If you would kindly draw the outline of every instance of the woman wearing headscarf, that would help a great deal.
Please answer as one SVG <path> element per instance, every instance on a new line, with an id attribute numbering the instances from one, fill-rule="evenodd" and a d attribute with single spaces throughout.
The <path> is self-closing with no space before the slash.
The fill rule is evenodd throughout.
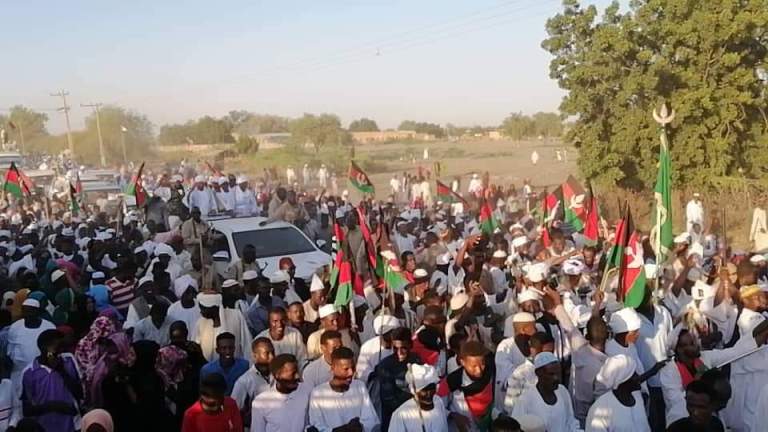
<path id="1" fill-rule="evenodd" d="M 66 324 L 69 322 L 71 311 L 73 313 L 75 296 L 74 291 L 70 288 L 66 288 L 56 292 L 54 299 L 55 308 L 52 316 L 53 324 L 60 325 Z"/>
<path id="2" fill-rule="evenodd" d="M 3 293 L 2 298 L 2 304 L 0 304 L 0 309 L 5 310 L 10 310 L 12 307 L 14 303 L 16 295 L 16 291 L 8 290 Z"/>
<path id="3" fill-rule="evenodd" d="M 11 313 L 13 322 L 22 318 L 22 305 L 29 295 L 31 291 L 25 288 L 16 292 L 14 300 L 10 308 Z"/>
<path id="4" fill-rule="evenodd" d="M 114 370 L 123 367 L 130 367 L 135 363 L 136 357 L 131 345 L 131 338 L 126 334 L 122 332 L 117 332 L 106 338 L 100 339 L 99 342 L 101 355 L 95 364 L 92 372 L 91 381 L 87 390 L 87 400 L 93 407 L 100 407 L 104 405 L 102 390 L 102 385 L 107 376 Z"/>
<path id="5" fill-rule="evenodd" d="M 111 415 L 106 411 L 102 409 L 94 409 L 85 414 L 82 419 L 82 432 L 114 432 L 114 424 Z"/>
<path id="6" fill-rule="evenodd" d="M 86 389 L 89 388 L 93 374 L 93 370 L 101 354 L 99 344 L 99 340 L 110 336 L 117 331 L 115 323 L 111 318 L 104 316 L 99 316 L 92 324 L 88 333 L 77 344 L 75 351 L 75 357 L 80 369 L 83 383 Z"/>
<path id="7" fill-rule="evenodd" d="M 180 427 L 187 404 L 191 405 L 197 397 L 196 392 L 190 392 L 188 388 L 180 387 L 178 385 L 184 381 L 184 373 L 187 367 L 187 353 L 183 350 L 173 345 L 168 345 L 160 349 L 157 356 L 155 369 L 163 380 L 165 392 L 166 403 L 169 409 L 175 416 L 177 422 L 174 426 Z"/>
<path id="8" fill-rule="evenodd" d="M 74 309 L 68 315 L 68 323 L 73 329 L 77 338 L 81 338 L 89 331 L 90 327 L 99 314 L 96 308 L 94 300 L 90 296 L 82 294 L 76 294 L 74 301 Z"/>

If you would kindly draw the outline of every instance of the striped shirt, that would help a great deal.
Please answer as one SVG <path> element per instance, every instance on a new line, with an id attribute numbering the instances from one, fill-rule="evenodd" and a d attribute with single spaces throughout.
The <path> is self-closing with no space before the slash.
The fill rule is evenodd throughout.
<path id="1" fill-rule="evenodd" d="M 134 295 L 135 279 L 130 279 L 124 282 L 121 281 L 116 278 L 113 278 L 106 281 L 106 285 L 110 290 L 112 303 L 119 312 L 124 316 L 125 316 L 130 305 L 135 297 Z"/>

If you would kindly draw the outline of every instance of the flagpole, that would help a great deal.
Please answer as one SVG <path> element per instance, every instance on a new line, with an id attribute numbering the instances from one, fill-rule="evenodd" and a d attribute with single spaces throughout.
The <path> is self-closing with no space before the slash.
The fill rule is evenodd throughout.
<path id="1" fill-rule="evenodd" d="M 655 215 L 655 225 L 652 230 L 655 234 L 654 244 L 655 248 L 657 269 L 655 277 L 656 285 L 657 290 L 662 289 L 662 269 L 667 257 L 667 252 L 663 244 L 663 231 L 664 218 L 669 219 L 671 225 L 671 217 L 670 208 L 665 208 L 664 197 L 657 199 L 656 187 L 654 190 L 654 198 L 656 202 Z M 675 119 L 675 110 L 669 111 L 665 102 L 663 103 L 658 112 L 654 109 L 652 114 L 654 119 L 660 126 L 660 139 L 661 145 L 659 155 L 659 165 L 665 162 L 669 158 L 668 147 L 668 139 L 665 127 Z M 664 166 L 659 166 L 660 173 Z M 666 156 L 663 162 L 661 156 Z M 669 185 L 667 181 L 667 189 L 669 189 Z M 667 171 L 666 176 L 670 175 Z M 656 182 L 659 183 L 658 177 Z"/>

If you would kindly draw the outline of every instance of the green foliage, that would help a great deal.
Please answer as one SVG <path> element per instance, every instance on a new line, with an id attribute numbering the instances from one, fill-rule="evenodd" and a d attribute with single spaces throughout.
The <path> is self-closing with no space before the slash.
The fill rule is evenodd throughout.
<path id="1" fill-rule="evenodd" d="M 290 125 L 290 131 L 295 144 L 301 146 L 310 145 L 315 149 L 315 153 L 318 153 L 321 147 L 332 145 L 348 145 L 351 141 L 351 137 L 349 133 L 341 128 L 341 123 L 339 117 L 333 114 L 325 114 L 316 115 L 305 113 L 302 117 L 292 121 Z"/>
<path id="2" fill-rule="evenodd" d="M 155 143 L 152 123 L 142 114 L 116 106 L 105 106 L 100 109 L 100 124 L 104 145 L 104 149 L 107 162 L 122 161 L 122 127 L 126 128 L 125 136 L 126 148 L 126 153 L 129 160 L 145 160 L 151 151 L 151 147 Z M 95 112 L 85 119 L 86 130 L 76 132 L 73 138 L 75 142 L 75 150 L 78 160 L 91 163 L 99 162 L 99 148 Z"/>
<path id="3" fill-rule="evenodd" d="M 237 121 L 233 122 L 235 132 L 241 135 L 245 134 L 250 135 L 254 135 L 266 133 L 279 133 L 288 132 L 291 119 L 273 115 L 257 114 L 247 113 L 243 111 L 230 112 L 230 118 L 233 113 L 241 113 L 236 115 Z"/>
<path id="4" fill-rule="evenodd" d="M 362 119 L 352 121 L 349 126 L 348 130 L 351 132 L 376 132 L 380 130 L 376 122 L 373 120 L 366 118 L 360 118 Z"/>
<path id="5" fill-rule="evenodd" d="M 562 135 L 564 127 L 561 117 L 555 113 L 538 112 L 532 116 L 527 116 L 521 113 L 513 113 L 505 119 L 500 127 L 504 135 L 516 140 L 520 140 L 528 138 L 532 138 L 541 136 L 547 138 L 558 137 Z"/>
<path id="6" fill-rule="evenodd" d="M 576 0 L 565 0 L 563 12 L 550 19 L 547 24 L 548 37 L 541 45 L 555 57 L 550 64 L 550 74 L 567 93 L 559 108 L 562 114 L 576 119 L 566 138 L 579 148 L 579 167 L 584 177 L 605 184 L 641 189 L 653 188 L 658 154 L 658 127 L 650 113 L 666 100 L 677 113 L 670 127 L 673 187 L 712 185 L 711 178 L 739 175 L 757 179 L 766 177 L 768 116 L 765 111 L 767 97 L 765 64 L 768 59 L 768 13 L 764 0 L 662 0 L 632 1 L 628 12 L 620 14 L 618 3 L 610 5 L 599 19 L 595 6 L 582 8 Z"/>
<path id="7" fill-rule="evenodd" d="M 205 116 L 196 120 L 192 120 L 183 124 L 167 125 L 161 126 L 158 138 L 160 145 L 199 144 L 232 143 L 235 141 L 232 135 L 233 129 L 233 123 L 231 117 L 226 117 L 219 119 L 209 116 Z"/>
<path id="8" fill-rule="evenodd" d="M 44 113 L 39 113 L 32 110 L 21 105 L 17 105 L 10 108 L 8 115 L 0 115 L 0 128 L 5 128 L 10 141 L 16 141 L 19 146 L 21 143 L 21 133 L 24 133 L 24 139 L 27 144 L 39 137 L 45 137 L 49 135 L 44 124 L 48 121 L 48 115 Z"/>
<path id="9" fill-rule="evenodd" d="M 239 135 L 235 145 L 235 149 L 238 154 L 243 154 L 254 153 L 258 152 L 259 148 L 259 142 L 257 139 L 247 135 Z"/>
<path id="10" fill-rule="evenodd" d="M 398 126 L 398 130 L 402 131 L 407 130 L 416 131 L 414 132 L 433 135 L 438 138 L 445 137 L 446 134 L 444 129 L 440 125 L 431 123 L 423 122 L 418 122 L 410 120 L 405 120 Z"/>

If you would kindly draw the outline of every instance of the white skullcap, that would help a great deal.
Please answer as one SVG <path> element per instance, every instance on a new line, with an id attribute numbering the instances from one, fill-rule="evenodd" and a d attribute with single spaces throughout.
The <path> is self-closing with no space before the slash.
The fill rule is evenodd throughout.
<path id="1" fill-rule="evenodd" d="M 450 301 L 450 310 L 454 311 L 458 310 L 464 307 L 468 303 L 469 298 L 467 294 L 463 292 L 459 292 L 452 297 Z"/>
<path id="2" fill-rule="evenodd" d="M 206 178 L 204 176 L 200 175 L 199 175 L 194 178 L 195 183 L 202 183 L 206 182 Z"/>
<path id="3" fill-rule="evenodd" d="M 194 288 L 196 292 L 198 288 L 198 282 L 189 275 L 182 275 L 174 281 L 174 292 L 177 298 L 181 298 L 190 286 Z"/>
<path id="4" fill-rule="evenodd" d="M 91 279 L 103 279 L 105 278 L 105 274 L 103 272 L 99 271 L 95 272 L 94 271 L 91 275 Z"/>
<path id="5" fill-rule="evenodd" d="M 320 318 L 322 319 L 331 315 L 337 313 L 337 311 L 335 305 L 331 304 L 327 304 L 322 306 L 321 306 L 318 311 L 319 317 Z"/>
<path id="6" fill-rule="evenodd" d="M 207 307 L 222 306 L 222 298 L 221 294 L 203 293 L 199 293 L 196 298 L 200 306 Z"/>
<path id="7" fill-rule="evenodd" d="M 257 272 L 253 270 L 249 270 L 244 272 L 242 277 L 243 281 L 248 281 L 257 279 L 259 276 L 258 272 Z"/>
<path id="8" fill-rule="evenodd" d="M 758 264 L 766 261 L 766 259 L 763 255 L 757 254 L 755 255 L 754 255 L 750 258 L 750 262 L 753 264 Z"/>
<path id="9" fill-rule="evenodd" d="M 374 319 L 373 324 L 374 333 L 377 335 L 382 335 L 394 329 L 401 327 L 400 321 L 395 317 L 391 315 L 379 315 Z"/>
<path id="10" fill-rule="evenodd" d="M 526 312 L 519 312 L 513 315 L 512 323 L 520 323 L 535 322 L 536 320 L 535 316 L 533 314 Z"/>
<path id="11" fill-rule="evenodd" d="M 693 243 L 689 248 L 687 252 L 687 257 L 689 257 L 695 255 L 702 257 L 704 256 L 704 250 L 703 246 L 699 243 Z"/>
<path id="12" fill-rule="evenodd" d="M 174 182 L 178 182 L 183 181 L 183 177 L 180 175 L 176 174 L 172 176 L 171 179 Z"/>
<path id="13" fill-rule="evenodd" d="M 160 243 L 155 247 L 154 252 L 155 256 L 156 256 L 164 255 L 175 256 L 175 254 L 172 247 L 169 245 L 165 243 Z"/>
<path id="14" fill-rule="evenodd" d="M 343 197 L 347 197 L 349 195 L 349 191 L 345 189 L 344 191 L 343 189 L 341 196 Z"/>
<path id="15" fill-rule="evenodd" d="M 429 365 L 414 364 L 407 365 L 406 379 L 409 388 L 412 392 L 421 390 L 430 385 L 436 385 L 439 381 L 439 377 L 434 367 Z"/>
<path id="16" fill-rule="evenodd" d="M 248 178 L 248 177 L 241 175 L 236 178 L 236 182 L 239 184 L 246 183 L 249 181 Z"/>
<path id="17" fill-rule="evenodd" d="M 451 257 L 450 252 L 446 252 L 446 253 L 438 255 L 436 258 L 436 265 L 447 265 L 450 263 Z"/>
<path id="18" fill-rule="evenodd" d="M 625 307 L 611 315 L 609 326 L 610 326 L 615 335 L 632 331 L 639 330 L 641 326 L 641 321 L 637 313 L 634 309 Z"/>
<path id="19" fill-rule="evenodd" d="M 507 257 L 507 253 L 505 251 L 501 250 L 497 250 L 493 253 L 492 257 L 495 258 L 504 259 Z"/>
<path id="20" fill-rule="evenodd" d="M 27 306 L 31 307 L 40 308 L 40 303 L 37 299 L 31 298 L 26 298 L 22 304 L 23 306 Z"/>
<path id="21" fill-rule="evenodd" d="M 380 252 L 380 255 L 384 258 L 389 261 L 396 260 L 397 258 L 396 254 L 390 250 L 384 250 Z"/>
<path id="22" fill-rule="evenodd" d="M 217 181 L 219 185 L 227 184 L 228 182 L 227 178 L 222 176 L 223 177 L 219 177 Z"/>
<path id="23" fill-rule="evenodd" d="M 55 282 L 62 277 L 65 276 L 65 272 L 59 269 L 55 269 L 51 274 L 51 282 Z"/>
<path id="24" fill-rule="evenodd" d="M 526 277 L 533 283 L 540 282 L 544 280 L 549 269 L 548 265 L 543 262 L 539 262 L 528 266 Z"/>
<path id="25" fill-rule="evenodd" d="M 529 241 L 527 237 L 525 236 L 517 236 L 519 237 L 515 237 L 512 241 L 512 246 L 516 248 L 524 247 L 528 242 Z"/>
<path id="26" fill-rule="evenodd" d="M 237 281 L 233 279 L 228 279 L 224 281 L 223 281 L 221 286 L 223 287 L 221 288 L 228 288 L 239 285 L 238 281 Z"/>
<path id="27" fill-rule="evenodd" d="M 413 277 L 416 279 L 426 278 L 430 275 L 428 273 L 425 269 L 419 268 L 414 270 Z"/>
<path id="28" fill-rule="evenodd" d="M 543 419 L 537 416 L 525 414 L 514 417 L 520 426 L 520 430 L 526 432 L 546 432 L 546 425 Z"/>
<path id="29" fill-rule="evenodd" d="M 713 296 L 715 291 L 713 287 L 700 280 L 697 280 L 691 290 L 691 295 L 694 300 L 703 300 Z"/>
<path id="30" fill-rule="evenodd" d="M 534 359 L 534 366 L 535 370 L 536 370 L 551 364 L 559 363 L 559 359 L 551 352 L 544 351 L 536 355 Z"/>
<path id="31" fill-rule="evenodd" d="M 690 244 L 691 238 L 690 234 L 686 232 L 684 232 L 675 237 L 673 241 L 678 244 Z"/>
<path id="32" fill-rule="evenodd" d="M 137 286 L 140 287 L 147 283 L 154 282 L 152 274 L 149 274 L 140 279 Z"/>
<path id="33" fill-rule="evenodd" d="M 528 301 L 540 301 L 541 297 L 539 293 L 532 289 L 523 289 L 518 296 L 518 303 L 521 304 Z"/>
<path id="34" fill-rule="evenodd" d="M 584 271 L 585 265 L 581 261 L 574 259 L 567 259 L 563 264 L 563 273 L 570 276 L 580 275 Z"/>
<path id="35" fill-rule="evenodd" d="M 277 271 L 273 273 L 270 277 L 270 283 L 275 284 L 287 282 L 289 281 L 289 277 L 288 273 L 282 270 L 277 270 Z"/>
<path id="36" fill-rule="evenodd" d="M 636 368 L 635 361 L 629 356 L 623 354 L 619 354 L 614 356 L 608 357 L 598 373 L 596 378 L 599 382 L 603 383 L 614 391 L 620 385 L 628 380 L 634 375 Z"/>
<path id="37" fill-rule="evenodd" d="M 313 274 L 310 286 L 310 292 L 312 292 L 323 291 L 325 288 L 324 284 L 322 280 L 317 274 Z"/>
<path id="38" fill-rule="evenodd" d="M 11 233 L 10 230 L 0 230 L 0 239 L 1 237 L 5 237 L 9 238 L 11 237 Z"/>
<path id="39" fill-rule="evenodd" d="M 647 279 L 656 279 L 658 275 L 658 266 L 655 264 L 645 264 L 644 267 L 644 271 Z"/>

